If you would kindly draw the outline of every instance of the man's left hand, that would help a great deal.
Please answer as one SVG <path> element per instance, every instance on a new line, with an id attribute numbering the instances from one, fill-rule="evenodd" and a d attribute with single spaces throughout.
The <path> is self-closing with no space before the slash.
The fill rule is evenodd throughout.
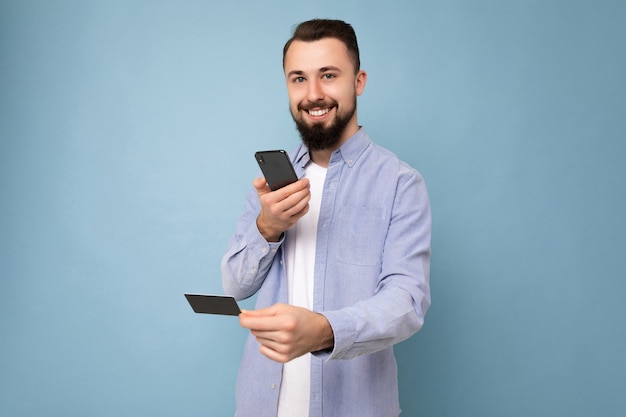
<path id="1" fill-rule="evenodd" d="M 332 348 L 334 343 L 333 331 L 327 319 L 322 315 L 307 309 L 286 304 L 279 303 L 267 308 L 250 311 L 243 311 L 239 316 L 241 326 L 249 329 L 261 345 L 260 352 L 267 357 L 277 362 L 284 363 L 307 353 Z"/>

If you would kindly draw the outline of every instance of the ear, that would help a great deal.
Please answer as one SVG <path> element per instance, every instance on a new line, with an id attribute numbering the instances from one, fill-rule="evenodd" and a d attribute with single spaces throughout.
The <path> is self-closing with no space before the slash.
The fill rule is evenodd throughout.
<path id="1" fill-rule="evenodd" d="M 356 95 L 359 96 L 362 94 L 366 84 L 367 79 L 367 75 L 365 71 L 360 69 L 356 76 L 355 81 L 355 87 Z"/>

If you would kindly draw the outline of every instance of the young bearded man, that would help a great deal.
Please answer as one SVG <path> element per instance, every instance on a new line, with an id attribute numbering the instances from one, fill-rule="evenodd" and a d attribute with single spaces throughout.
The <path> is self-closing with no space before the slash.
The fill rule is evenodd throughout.
<path id="1" fill-rule="evenodd" d="M 429 201 L 422 176 L 387 150 L 373 143 L 357 121 L 356 102 L 366 86 L 367 75 L 360 67 L 357 39 L 351 26 L 342 21 L 317 19 L 299 24 L 283 50 L 283 64 L 291 113 L 303 142 L 290 156 L 300 180 L 276 191 L 270 191 L 263 177 L 255 179 L 246 200 L 246 210 L 240 219 L 222 262 L 224 292 L 242 300 L 257 293 L 256 310 L 242 312 L 239 318 L 241 326 L 250 330 L 240 368 L 237 385 L 237 417 L 396 417 L 400 414 L 396 363 L 392 346 L 421 329 L 430 301 L 429 281 L 431 218 Z"/>

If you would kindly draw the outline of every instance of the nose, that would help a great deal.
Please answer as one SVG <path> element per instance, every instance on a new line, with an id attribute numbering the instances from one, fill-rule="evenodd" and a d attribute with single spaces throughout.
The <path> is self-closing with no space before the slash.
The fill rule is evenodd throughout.
<path id="1" fill-rule="evenodd" d="M 308 84 L 308 89 L 307 93 L 308 93 L 307 97 L 310 102 L 314 102 L 319 101 L 324 99 L 324 96 L 321 85 L 319 81 L 320 80 L 312 79 Z"/>

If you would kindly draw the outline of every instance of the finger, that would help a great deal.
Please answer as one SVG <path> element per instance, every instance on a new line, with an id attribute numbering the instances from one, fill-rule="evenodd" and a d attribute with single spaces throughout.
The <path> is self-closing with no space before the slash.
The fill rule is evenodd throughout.
<path id="1" fill-rule="evenodd" d="M 285 212 L 286 215 L 293 218 L 293 217 L 300 218 L 309 211 L 310 196 L 307 197 L 299 201 Z"/>
<path id="2" fill-rule="evenodd" d="M 310 193 L 308 189 L 304 189 L 289 195 L 281 201 L 277 202 L 275 209 L 277 213 L 281 213 L 289 217 L 296 215 L 306 208 L 310 201 Z"/>
<path id="3" fill-rule="evenodd" d="M 266 179 L 262 177 L 263 178 L 255 178 L 253 181 L 253 185 L 259 195 L 267 194 L 271 191 L 267 185 L 266 180 Z"/>
<path id="4" fill-rule="evenodd" d="M 240 317 L 240 325 L 244 328 L 249 329 L 253 331 L 263 331 L 265 332 L 276 331 L 280 329 L 280 321 L 277 317 L 273 316 L 254 316 L 244 315 Z"/>
<path id="5" fill-rule="evenodd" d="M 250 317 L 256 317 L 269 316 L 276 315 L 278 310 L 277 311 L 277 307 L 282 303 L 278 303 L 271 306 L 259 309 L 253 310 L 242 310 L 242 314 L 243 314 Z"/>
<path id="6" fill-rule="evenodd" d="M 285 363 L 292 359 L 289 355 L 280 353 L 264 345 L 261 345 L 259 349 L 260 353 L 262 354 L 268 358 L 276 362 L 283 363 Z"/>
<path id="7" fill-rule="evenodd" d="M 282 190 L 289 194 L 305 189 L 309 189 L 310 187 L 310 183 L 308 178 L 302 178 L 277 190 L 276 191 Z"/>
<path id="8" fill-rule="evenodd" d="M 280 332 L 274 331 L 265 331 L 251 330 L 251 334 L 256 338 L 257 342 L 270 348 L 277 351 L 281 351 L 285 350 L 285 342 L 280 340 Z"/>
<path id="9" fill-rule="evenodd" d="M 273 191 L 276 201 L 282 201 L 286 199 L 295 194 L 304 195 L 301 193 L 308 193 L 310 188 L 310 183 L 308 178 L 302 178 L 302 179 L 283 187 Z"/>

